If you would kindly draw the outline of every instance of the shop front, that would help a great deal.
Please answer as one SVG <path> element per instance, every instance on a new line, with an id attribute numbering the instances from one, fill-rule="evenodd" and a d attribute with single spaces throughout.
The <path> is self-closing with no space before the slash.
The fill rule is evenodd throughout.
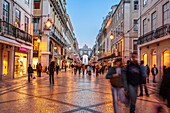
<path id="1" fill-rule="evenodd" d="M 27 74 L 28 60 L 28 54 L 27 49 L 20 47 L 16 47 L 15 50 L 15 58 L 14 73 L 14 78 L 20 77 Z"/>

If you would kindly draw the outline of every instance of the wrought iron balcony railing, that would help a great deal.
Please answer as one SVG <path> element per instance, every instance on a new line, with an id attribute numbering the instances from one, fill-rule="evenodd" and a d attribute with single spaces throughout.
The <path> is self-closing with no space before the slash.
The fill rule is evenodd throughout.
<path id="1" fill-rule="evenodd" d="M 28 42 L 32 43 L 32 35 L 31 35 L 24 31 L 18 28 L 17 28 L 11 24 L 5 21 L 1 21 L 0 19 L 0 32 L 3 34 L 9 35 L 15 37 L 17 40 L 17 38 L 25 41 Z"/>
<path id="2" fill-rule="evenodd" d="M 139 36 L 138 43 L 139 44 L 143 44 L 150 41 L 160 38 L 169 34 L 170 34 L 170 24 L 165 24 L 167 25 L 164 25 L 160 27 L 155 30 L 153 30 L 150 32 L 149 32 L 146 34 L 140 37 Z"/>

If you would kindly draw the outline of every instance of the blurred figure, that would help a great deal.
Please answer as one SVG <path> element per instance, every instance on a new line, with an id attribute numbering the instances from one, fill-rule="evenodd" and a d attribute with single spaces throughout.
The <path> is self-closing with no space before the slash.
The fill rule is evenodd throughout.
<path id="1" fill-rule="evenodd" d="M 92 67 L 93 69 L 93 73 L 95 73 L 95 65 L 94 63 Z"/>
<path id="2" fill-rule="evenodd" d="M 143 77 L 140 84 L 140 96 L 143 96 L 143 86 L 145 88 L 145 92 L 146 96 L 149 96 L 148 91 L 146 84 L 146 82 L 147 72 L 146 74 L 147 70 L 146 66 L 144 66 L 144 61 L 141 61 L 140 66 L 142 74 L 142 78 Z"/>
<path id="3" fill-rule="evenodd" d="M 32 78 L 33 69 L 32 68 L 31 64 L 29 64 L 28 71 L 28 82 L 30 82 L 30 76 Z"/>
<path id="4" fill-rule="evenodd" d="M 132 53 L 131 61 L 129 65 L 127 67 L 127 78 L 128 88 L 128 92 L 130 99 L 130 113 L 135 113 L 136 99 L 137 98 L 138 86 L 141 82 L 142 78 L 142 74 L 140 66 L 138 65 L 137 58 L 137 53 L 133 52 L 135 53 Z"/>
<path id="5" fill-rule="evenodd" d="M 110 79 L 110 82 L 112 86 L 111 91 L 112 89 L 113 105 L 114 109 L 114 113 L 119 113 L 118 102 L 118 98 L 122 101 L 124 101 L 124 88 L 123 88 L 126 83 L 126 88 L 127 86 L 126 74 L 126 70 L 125 70 L 123 66 L 122 68 L 122 59 L 116 59 L 114 63 L 115 65 L 109 69 L 109 70 L 106 76 L 107 79 Z"/>
<path id="6" fill-rule="evenodd" d="M 73 74 L 74 67 L 73 63 L 71 64 L 72 72 Z"/>
<path id="7" fill-rule="evenodd" d="M 155 78 L 158 73 L 158 70 L 155 64 L 154 65 L 154 66 L 151 71 L 153 76 L 153 83 L 156 83 Z"/>
<path id="8" fill-rule="evenodd" d="M 76 63 L 74 66 L 74 73 L 76 76 L 77 72 L 78 67 Z"/>
<path id="9" fill-rule="evenodd" d="M 96 76 L 98 76 L 99 68 L 98 64 L 96 67 Z"/>
<path id="10" fill-rule="evenodd" d="M 148 84 L 149 82 L 150 69 L 147 63 L 146 67 L 146 71 L 147 77 L 146 78 Z"/>
<path id="11" fill-rule="evenodd" d="M 111 65 L 108 66 L 108 72 L 111 67 Z"/>
<path id="12" fill-rule="evenodd" d="M 42 69 L 41 63 L 39 63 L 38 67 L 38 71 L 39 77 L 41 77 L 41 73 Z"/>
<path id="13" fill-rule="evenodd" d="M 91 64 L 88 69 L 88 73 L 90 77 L 91 75 L 91 73 L 92 69 Z"/>
<path id="14" fill-rule="evenodd" d="M 82 71 L 84 76 L 85 70 L 85 65 L 83 63 L 82 67 Z"/>
<path id="15" fill-rule="evenodd" d="M 60 67 L 58 63 L 57 62 L 56 69 L 56 73 L 58 76 L 58 74 Z"/>
<path id="16" fill-rule="evenodd" d="M 164 70 L 164 73 L 161 85 L 160 89 L 159 94 L 164 100 L 166 99 L 168 103 L 167 107 L 169 108 L 169 112 L 170 110 L 170 67 L 168 67 L 168 68 Z"/>
<path id="17" fill-rule="evenodd" d="M 78 65 L 79 75 L 81 74 L 81 64 Z"/>
<path id="18" fill-rule="evenodd" d="M 67 65 L 65 63 L 65 73 L 67 70 Z"/>
<path id="19" fill-rule="evenodd" d="M 53 84 L 54 84 L 54 75 L 55 67 L 55 63 L 56 62 L 52 61 L 49 66 L 49 77 L 50 85 Z"/>
<path id="20" fill-rule="evenodd" d="M 36 66 L 37 76 L 39 76 L 39 72 L 38 74 L 39 70 L 39 65 L 38 62 Z"/>

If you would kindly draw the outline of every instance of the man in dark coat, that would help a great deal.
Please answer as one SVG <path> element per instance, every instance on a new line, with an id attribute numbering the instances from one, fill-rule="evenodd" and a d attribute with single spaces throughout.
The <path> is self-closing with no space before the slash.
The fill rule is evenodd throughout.
<path id="1" fill-rule="evenodd" d="M 153 83 L 156 83 L 155 78 L 158 73 L 158 70 L 155 64 L 154 65 L 154 66 L 151 71 L 153 76 Z"/>

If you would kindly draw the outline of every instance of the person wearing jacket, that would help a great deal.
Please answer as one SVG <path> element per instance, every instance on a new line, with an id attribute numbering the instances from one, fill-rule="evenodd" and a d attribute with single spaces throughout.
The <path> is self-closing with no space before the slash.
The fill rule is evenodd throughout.
<path id="1" fill-rule="evenodd" d="M 132 53 L 131 60 L 130 64 L 128 65 L 126 69 L 127 69 L 127 79 L 128 89 L 127 91 L 129 95 L 130 99 L 130 113 L 135 113 L 136 99 L 137 98 L 138 86 L 140 85 L 142 78 L 142 74 L 141 69 L 137 61 L 137 53 L 133 52 L 135 53 Z"/>
<path id="2" fill-rule="evenodd" d="M 31 64 L 29 64 L 28 71 L 28 82 L 30 82 L 30 77 L 32 77 L 33 70 Z"/>
<path id="3" fill-rule="evenodd" d="M 115 65 L 109 69 L 109 70 L 106 76 L 106 79 L 110 79 L 110 82 L 112 86 L 111 91 L 112 89 L 113 105 L 114 109 L 114 113 L 119 113 L 118 104 L 118 96 L 123 102 L 124 91 L 124 87 L 126 91 L 127 89 L 126 90 L 127 86 L 126 73 L 126 72 L 125 68 L 121 66 L 122 64 L 122 59 L 116 59 L 114 63 Z"/>
<path id="4" fill-rule="evenodd" d="M 158 73 L 158 70 L 155 64 L 154 65 L 154 66 L 151 71 L 153 76 L 153 83 L 156 83 L 155 78 Z"/>
<path id="5" fill-rule="evenodd" d="M 41 73 L 42 69 L 41 63 L 39 63 L 38 67 L 38 71 L 39 77 L 41 77 Z"/>
<path id="6" fill-rule="evenodd" d="M 56 62 L 52 61 L 49 66 L 49 77 L 50 85 L 53 84 L 54 84 L 54 75 L 55 67 L 55 63 Z"/>
<path id="7" fill-rule="evenodd" d="M 147 73 L 146 74 L 147 70 L 146 66 L 144 66 L 144 61 L 141 61 L 140 67 L 141 69 L 142 74 L 142 78 L 140 86 L 140 96 L 143 96 L 143 86 L 145 89 L 145 93 L 147 97 L 149 97 L 148 90 L 146 85 L 146 81 Z"/>
<path id="8" fill-rule="evenodd" d="M 82 71 L 84 76 L 85 69 L 85 65 L 83 63 L 82 67 Z"/>
<path id="9" fill-rule="evenodd" d="M 60 67 L 58 63 L 57 62 L 56 69 L 56 73 L 58 76 L 58 74 Z"/>

